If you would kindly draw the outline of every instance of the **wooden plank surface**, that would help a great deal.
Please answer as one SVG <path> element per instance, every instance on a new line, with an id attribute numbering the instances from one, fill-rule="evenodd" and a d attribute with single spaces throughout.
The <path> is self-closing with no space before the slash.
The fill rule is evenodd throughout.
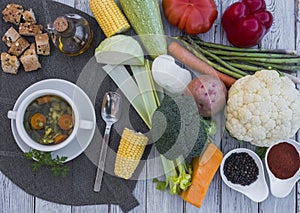
<path id="1" fill-rule="evenodd" d="M 72 207 L 67 205 L 63 205 L 51 202 L 46 201 L 38 198 L 36 198 L 35 201 L 35 212 L 52 213 L 60 213 L 62 212 L 67 213 L 71 213 L 72 211 Z"/>
<path id="2" fill-rule="evenodd" d="M 155 185 L 152 182 L 152 175 L 158 172 L 162 168 L 154 167 L 151 161 L 147 163 L 141 175 L 148 175 L 148 180 L 139 181 L 134 193 L 141 205 L 130 212 L 135 213 L 145 212 L 154 213 L 158 212 L 187 213 L 199 212 L 208 213 L 251 213 L 279 213 L 283 212 L 292 213 L 300 213 L 300 184 L 294 188 L 291 194 L 287 197 L 283 199 L 274 198 L 271 194 L 267 200 L 259 204 L 251 201 L 246 197 L 235 191 L 228 188 L 221 180 L 219 173 L 215 176 L 204 201 L 202 208 L 198 209 L 184 202 L 177 196 L 172 196 L 165 192 L 160 192 L 155 189 Z M 101 212 L 105 213 L 113 212 L 115 213 L 122 212 L 118 206 L 110 205 L 76 206 L 69 206 L 48 202 L 32 196 L 23 191 L 14 184 L 0 172 L 0 212 L 10 213 L 21 212 L 65 212 L 86 213 Z M 296 49 L 300 54 L 300 10 L 299 6 L 300 0 L 287 0 L 283 1 L 273 0 L 266 0 L 267 7 L 274 15 L 275 19 L 271 30 L 264 39 L 261 47 L 270 48 Z M 223 12 L 234 0 L 223 1 L 221 0 L 215 0 L 218 7 L 219 15 L 213 27 L 208 33 L 200 36 L 203 40 L 217 42 L 228 43 L 220 24 L 220 17 Z M 90 14 L 91 14 L 87 0 L 55 0 L 57 1 L 79 9 Z M 225 134 L 222 141 L 221 146 L 224 153 L 235 147 L 240 147 L 239 143 L 235 141 Z M 177 35 L 181 33 L 174 27 L 170 27 L 166 23 L 165 27 L 166 34 L 173 35 Z M 154 159 L 156 155 L 154 152 L 149 157 Z M 167 23 L 165 19 L 162 20 Z"/>
<path id="3" fill-rule="evenodd" d="M 109 211 L 109 205 L 91 205 L 89 206 L 73 206 L 71 212 L 74 213 L 108 213 Z"/>
<path id="4" fill-rule="evenodd" d="M 262 43 L 262 48 L 281 49 L 288 49 L 295 50 L 295 39 L 296 31 L 294 27 L 295 25 L 295 16 L 294 12 L 295 6 L 296 1 L 292 0 L 281 1 L 271 0 L 266 0 L 267 6 L 272 13 L 274 18 L 274 23 L 271 28 L 270 32 L 266 35 Z M 297 197 L 296 196 L 296 188 L 295 186 L 291 193 L 287 197 L 282 199 L 276 198 L 270 194 L 267 200 L 263 202 L 260 206 L 260 212 L 271 212 L 278 213 L 282 212 L 282 208 L 287 212 L 294 212 L 295 210 Z"/>
<path id="5" fill-rule="evenodd" d="M 296 37 L 295 42 L 297 53 L 300 54 L 300 0 L 296 0 L 295 3 L 295 8 L 294 13 L 295 11 L 295 17 L 296 21 L 295 28 Z M 296 206 L 296 212 L 299 213 L 300 213 L 300 182 L 298 181 L 297 185 L 296 196 L 297 200 L 296 201 L 297 205 Z M 298 131 L 298 133 L 296 137 L 298 142 L 300 139 L 300 131 Z M 296 76 L 300 76 L 300 71 L 298 71 L 298 75 Z M 298 85 L 298 90 L 300 87 L 300 85 Z"/>
<path id="6" fill-rule="evenodd" d="M 0 212 L 11 213 L 20 212 L 21 209 L 24 212 L 34 212 L 34 197 L 28 194 L 18 187 L 13 183 L 6 177 L 4 176 L 2 172 L 0 172 Z"/>

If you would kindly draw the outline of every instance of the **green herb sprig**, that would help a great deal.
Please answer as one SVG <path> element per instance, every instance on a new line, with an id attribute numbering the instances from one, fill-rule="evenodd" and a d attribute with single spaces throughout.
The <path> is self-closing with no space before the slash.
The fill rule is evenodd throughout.
<path id="1" fill-rule="evenodd" d="M 24 153 L 25 158 L 29 160 L 35 159 L 36 161 L 35 160 L 32 164 L 32 169 L 35 173 L 41 166 L 45 166 L 50 168 L 53 172 L 55 176 L 59 176 L 60 174 L 64 177 L 66 176 L 69 169 L 68 167 L 63 164 L 66 161 L 67 157 L 65 156 L 60 156 L 62 157 L 56 156 L 56 158 L 52 158 L 51 152 L 42 152 L 38 150 L 33 149 L 33 150 Z"/>
<path id="2" fill-rule="evenodd" d="M 257 147 L 256 150 L 257 155 L 262 159 L 264 159 L 267 151 L 268 147 Z"/>

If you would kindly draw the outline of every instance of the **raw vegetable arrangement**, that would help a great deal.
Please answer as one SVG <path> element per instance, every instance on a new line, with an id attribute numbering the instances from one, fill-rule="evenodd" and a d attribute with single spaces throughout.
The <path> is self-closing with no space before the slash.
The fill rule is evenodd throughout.
<path id="1" fill-rule="evenodd" d="M 209 31 L 218 17 L 218 11 L 214 0 L 162 0 L 162 8 L 157 0 L 119 0 L 120 6 L 113 0 L 89 0 L 92 13 L 106 37 L 95 50 L 95 58 L 102 68 L 114 82 L 149 129 L 148 134 L 124 127 L 116 156 L 114 171 L 116 176 L 126 179 L 132 178 L 142 158 L 145 148 L 152 143 L 162 162 L 163 176 L 153 179 L 157 189 L 179 196 L 188 203 L 200 208 L 210 184 L 225 159 L 215 140 L 218 127 L 215 121 L 215 116 L 222 115 L 226 118 L 225 127 L 231 137 L 243 142 L 248 142 L 257 147 L 262 157 L 268 147 L 272 148 L 269 154 L 268 162 L 271 170 L 279 179 L 288 179 L 299 171 L 299 154 L 294 146 L 286 144 L 276 145 L 278 141 L 287 140 L 296 134 L 300 126 L 300 94 L 295 85 L 300 83 L 300 79 L 295 76 L 295 72 L 300 70 L 300 57 L 293 51 L 255 48 L 272 28 L 273 18 L 272 14 L 267 8 L 264 0 L 238 0 L 228 7 L 221 16 L 220 22 L 230 46 L 203 41 L 198 35 Z M 31 103 L 25 112 L 24 125 L 31 137 L 39 143 L 51 145 L 64 142 L 73 131 L 74 122 L 72 109 L 65 101 L 53 96 L 43 96 Z M 224 173 L 228 180 L 239 187 L 252 186 L 261 176 L 257 162 L 247 153 L 233 153 L 224 163 Z M 42 165 L 51 167 L 55 174 L 66 174 L 67 168 L 62 165 L 66 157 L 52 159 L 50 153 L 41 153 L 35 149 L 25 154 L 28 159 L 34 158 L 39 160 L 32 165 L 35 171 Z M 182 36 L 166 37 L 162 22 L 162 15 L 173 26 L 182 31 Z M 290 174 L 285 175 L 283 165 L 276 161 L 276 152 L 293 166 Z M 287 151 L 280 150 L 292 150 L 293 160 L 285 155 Z M 138 35 L 130 37 L 127 31 L 131 29 Z"/>
<path id="2" fill-rule="evenodd" d="M 133 30 L 137 33 L 137 37 L 130 37 L 124 34 L 120 35 L 126 27 L 116 27 L 119 19 L 124 21 L 123 14 L 106 16 L 101 16 L 105 9 L 100 9 L 113 4 L 113 0 L 91 0 L 91 9 L 103 30 L 107 37 L 94 52 L 97 62 L 103 64 L 103 69 L 117 85 L 148 127 L 155 143 L 155 147 L 160 155 L 165 176 L 164 180 L 153 179 L 159 190 L 168 190 L 170 194 L 179 194 L 181 198 L 195 206 L 200 207 L 210 184 L 223 159 L 222 151 L 216 146 L 213 139 L 216 131 L 216 126 L 212 118 L 219 113 L 225 113 L 227 130 L 231 136 L 239 140 L 249 142 L 260 148 L 269 147 L 278 141 L 292 137 L 300 128 L 300 95 L 294 84 L 300 81 L 291 73 L 300 69 L 300 57 L 293 51 L 248 48 L 257 45 L 272 26 L 273 18 L 263 0 L 242 0 L 231 5 L 222 15 L 222 25 L 229 41 L 233 46 L 205 42 L 195 35 L 209 31 L 217 17 L 218 12 L 214 1 L 168 0 L 162 0 L 162 11 L 159 10 L 158 1 L 148 0 L 120 0 L 121 7 Z M 128 137 L 124 134 L 136 134 L 125 128 L 117 155 L 115 174 L 126 179 L 132 176 L 148 140 L 139 132 L 141 139 L 130 139 L 137 136 Z M 170 24 L 185 32 L 185 36 L 166 39 L 160 15 L 164 15 Z M 114 20 L 109 34 L 105 33 L 108 28 L 102 24 L 105 19 Z M 256 168 L 249 184 L 256 181 L 258 173 Z M 243 163 L 247 155 L 241 155 L 237 158 Z M 125 138 L 134 145 L 124 145 Z M 135 148 L 136 153 L 128 156 L 123 153 L 132 153 Z"/>

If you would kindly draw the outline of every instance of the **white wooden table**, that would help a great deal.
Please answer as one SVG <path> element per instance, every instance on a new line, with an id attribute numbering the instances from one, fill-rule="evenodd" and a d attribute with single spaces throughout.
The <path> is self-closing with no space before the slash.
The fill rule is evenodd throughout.
<path id="1" fill-rule="evenodd" d="M 134 192 L 135 195 L 141 204 L 131 212 L 134 213 L 140 213 L 144 212 L 151 213 L 165 213 L 169 212 L 176 213 L 192 212 L 215 213 L 300 213 L 300 184 L 298 183 L 288 197 L 279 200 L 271 195 L 263 203 L 257 203 L 253 202 L 245 196 L 230 189 L 223 183 L 218 172 L 215 176 L 204 201 L 202 207 L 198 209 L 184 202 L 177 196 L 172 196 L 165 192 L 163 193 L 157 190 L 151 180 L 145 181 L 139 181 Z M 122 212 L 118 206 L 112 205 L 76 206 L 69 206 L 48 202 L 29 195 L 14 184 L 0 172 L 0 213 L 15 213 L 19 212 L 26 213 L 34 212 L 39 213 L 55 212 L 70 213 L 77 213 L 81 212 L 88 213 L 93 212 L 104 213 L 109 212 L 111 213 Z M 270 31 L 264 39 L 262 43 L 262 47 L 267 48 L 279 48 L 297 50 L 300 54 L 300 0 L 266 0 L 267 6 L 274 16 L 274 23 Z M 227 41 L 220 25 L 220 17 L 226 7 L 236 0 L 214 0 L 218 6 L 219 15 L 212 29 L 202 37 L 205 41 L 221 42 L 227 45 Z M 88 0 L 56 0 L 61 2 L 91 14 L 89 7 Z M 239 146 L 239 144 L 231 139 L 228 135 L 224 135 L 222 140 L 221 147 L 224 153 L 231 149 Z M 179 31 L 165 23 L 165 30 L 167 34 L 176 35 Z M 151 165 L 147 165 L 143 172 L 151 172 Z M 165 19 L 162 20 L 167 23 Z"/>

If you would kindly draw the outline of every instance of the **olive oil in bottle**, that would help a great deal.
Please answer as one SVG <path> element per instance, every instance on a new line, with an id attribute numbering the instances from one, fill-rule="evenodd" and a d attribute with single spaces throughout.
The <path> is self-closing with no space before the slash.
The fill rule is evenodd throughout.
<path id="1" fill-rule="evenodd" d="M 56 18 L 52 25 L 47 25 L 47 29 L 52 35 L 52 40 L 54 44 L 61 52 L 70 56 L 75 56 L 79 55 L 83 53 L 90 47 L 93 37 L 93 32 L 87 20 L 81 16 L 77 14 L 67 14 Z"/>

